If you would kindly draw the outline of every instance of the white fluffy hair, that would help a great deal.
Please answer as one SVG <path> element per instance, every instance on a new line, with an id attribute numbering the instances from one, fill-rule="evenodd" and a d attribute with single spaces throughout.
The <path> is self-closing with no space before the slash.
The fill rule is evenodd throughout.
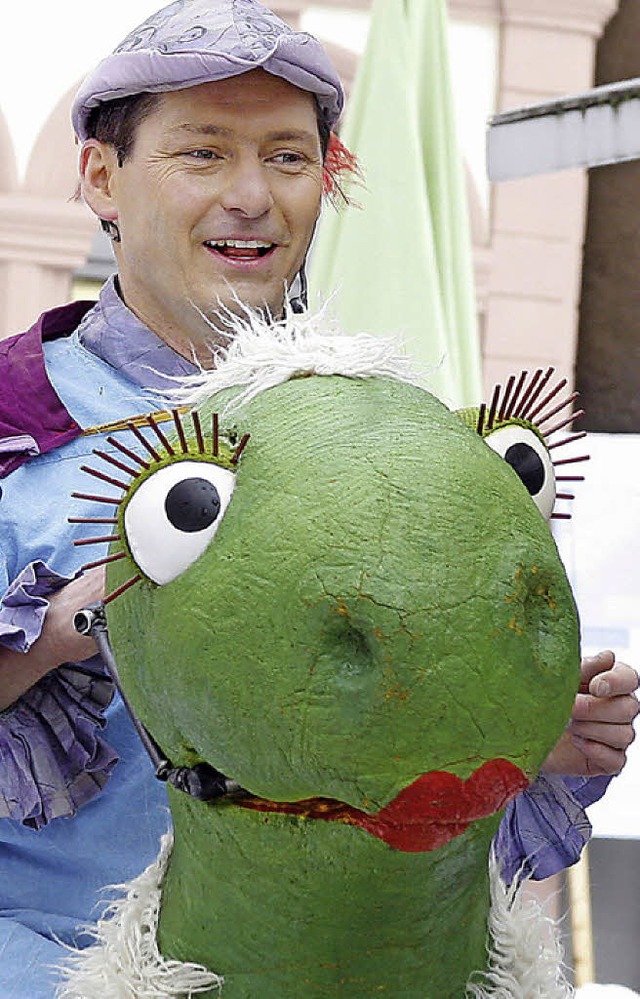
<path id="1" fill-rule="evenodd" d="M 467 985 L 466 996 L 470 999 L 570 999 L 576 994 L 564 975 L 564 955 L 555 921 L 545 913 L 536 899 L 526 897 L 518 881 L 508 888 L 500 876 L 497 858 L 492 850 L 489 863 L 491 894 L 491 908 L 489 920 L 488 971 L 472 975 Z"/>
<path id="2" fill-rule="evenodd" d="M 223 988 L 223 978 L 199 965 L 165 960 L 159 953 L 156 940 L 162 881 L 171 847 L 171 837 L 166 835 L 157 861 L 130 884 L 120 886 L 122 897 L 111 904 L 102 919 L 90 931 L 95 943 L 84 950 L 74 951 L 59 969 L 64 979 L 57 993 L 57 999 L 175 999 Z M 489 922 L 488 971 L 471 975 L 466 991 L 467 999 L 569 999 L 575 994 L 563 974 L 563 957 L 554 921 L 544 914 L 537 900 L 523 898 L 522 890 L 515 887 L 508 889 L 501 879 L 496 858 L 490 858 L 491 910 Z"/>
<path id="3" fill-rule="evenodd" d="M 116 886 L 122 897 L 110 903 L 96 926 L 86 927 L 95 943 L 82 950 L 70 950 L 69 958 L 55 970 L 60 971 L 63 981 L 56 993 L 57 999 L 182 999 L 223 987 L 223 978 L 200 965 L 164 959 L 157 948 L 157 933 L 161 896 L 161 886 L 173 843 L 170 832 L 163 837 L 158 858 L 139 876 L 127 884 Z"/>
<path id="4" fill-rule="evenodd" d="M 220 310 L 228 344 L 211 348 L 215 367 L 208 369 L 201 368 L 196 374 L 175 379 L 175 388 L 168 393 L 172 401 L 178 404 L 195 405 L 222 390 L 238 387 L 243 389 L 225 411 L 225 415 L 248 402 L 262 392 L 291 379 L 311 375 L 337 375 L 357 379 L 387 377 L 425 388 L 425 379 L 416 368 L 416 364 L 404 351 L 399 337 L 385 338 L 368 334 L 348 335 L 341 333 L 326 304 L 319 311 L 296 314 L 289 309 L 281 321 L 271 322 L 260 313 L 245 307 L 238 316 L 227 309 Z"/>

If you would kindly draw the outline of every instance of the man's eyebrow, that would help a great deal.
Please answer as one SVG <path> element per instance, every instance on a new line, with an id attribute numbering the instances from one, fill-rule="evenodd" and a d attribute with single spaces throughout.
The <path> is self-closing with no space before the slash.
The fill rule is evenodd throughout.
<path id="1" fill-rule="evenodd" d="M 233 134 L 231 130 L 212 124 L 183 123 L 174 127 L 169 131 L 177 133 L 188 132 L 198 135 L 208 135 L 228 137 Z"/>
<path id="2" fill-rule="evenodd" d="M 270 133 L 265 137 L 270 141 L 303 141 L 316 143 L 319 137 L 318 133 L 302 129 L 298 130 L 292 130 L 288 129 Z"/>
<path id="3" fill-rule="evenodd" d="M 234 134 L 232 130 L 210 123 L 201 124 L 191 123 L 182 123 L 169 130 L 173 133 L 189 133 L 200 136 L 211 136 L 230 137 Z M 277 142 L 306 142 L 315 144 L 318 140 L 318 133 L 303 129 L 284 129 L 267 133 L 264 137 L 266 141 Z"/>

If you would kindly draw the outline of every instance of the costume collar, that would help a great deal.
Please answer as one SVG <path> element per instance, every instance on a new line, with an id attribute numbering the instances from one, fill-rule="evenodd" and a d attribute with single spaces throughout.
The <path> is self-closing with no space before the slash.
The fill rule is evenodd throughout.
<path id="1" fill-rule="evenodd" d="M 104 284 L 97 303 L 78 328 L 78 337 L 83 346 L 137 385 L 153 391 L 164 390 L 174 386 L 176 377 L 193 374 L 198 370 L 195 365 L 177 353 L 154 333 L 128 309 L 120 296 L 117 285 L 117 277 L 113 276 Z"/>

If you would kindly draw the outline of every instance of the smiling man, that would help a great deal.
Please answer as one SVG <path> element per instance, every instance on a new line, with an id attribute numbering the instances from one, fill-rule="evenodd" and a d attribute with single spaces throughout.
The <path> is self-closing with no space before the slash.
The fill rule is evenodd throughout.
<path id="1" fill-rule="evenodd" d="M 115 244 L 121 294 L 131 310 L 185 357 L 195 348 L 204 364 L 211 362 L 207 345 L 220 307 L 238 309 L 238 303 L 279 315 L 283 309 L 284 290 L 293 283 L 304 262 L 320 210 L 323 187 L 323 157 L 316 102 L 312 94 L 259 68 L 239 76 L 159 95 L 137 129 L 132 154 L 121 161 L 121 154 L 111 145 L 92 137 L 85 142 L 81 157 L 83 197 L 97 215 L 118 228 L 120 238 Z"/>
<path id="2" fill-rule="evenodd" d="M 82 195 L 113 240 L 119 275 L 105 285 L 97 304 L 75 303 L 45 314 L 30 331 L 0 344 L 0 379 L 7 390 L 0 401 L 0 473 L 3 477 L 0 559 L 0 843 L 0 993 L 4 999 L 52 999 L 62 943 L 84 946 L 89 939 L 80 927 L 95 918 L 100 888 L 132 878 L 154 859 L 167 824 L 166 798 L 91 640 L 75 633 L 72 613 L 103 596 L 102 571 L 77 572 L 87 559 L 77 542 L 88 530 L 77 510 L 68 522 L 70 496 L 91 490 L 83 466 L 94 447 L 117 454 L 102 425 L 165 406 L 176 377 L 212 363 L 211 346 L 226 340 L 225 310 L 258 309 L 277 320 L 303 269 L 325 189 L 332 179 L 327 149 L 344 101 L 339 81 L 319 42 L 293 30 L 255 0 L 177 0 L 140 25 L 83 83 L 73 107 L 74 128 L 82 144 L 80 162 Z M 498 840 L 507 875 L 535 853 L 531 864 L 542 877 L 576 860 L 589 829 L 582 808 L 601 793 L 608 775 L 621 770 L 633 732 L 635 672 L 607 655 L 583 665 L 584 684 L 566 738 L 549 760 L 549 770 L 578 775 L 570 782 L 549 775 L 511 805 Z"/>

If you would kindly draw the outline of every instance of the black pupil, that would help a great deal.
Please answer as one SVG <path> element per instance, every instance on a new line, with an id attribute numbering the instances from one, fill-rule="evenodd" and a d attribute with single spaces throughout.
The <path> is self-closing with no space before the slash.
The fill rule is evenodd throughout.
<path id="1" fill-rule="evenodd" d="M 531 495 L 536 496 L 541 490 L 545 481 L 545 470 L 542 460 L 535 450 L 530 445 L 523 443 L 517 443 L 510 446 L 504 455 L 505 459 L 514 469 Z"/>
<path id="2" fill-rule="evenodd" d="M 191 477 L 183 480 L 174 485 L 167 495 L 165 502 L 165 509 L 168 519 L 175 528 L 186 533 L 192 533 L 205 529 L 213 524 L 220 511 L 220 498 L 216 487 L 208 480 L 197 477 Z"/>

